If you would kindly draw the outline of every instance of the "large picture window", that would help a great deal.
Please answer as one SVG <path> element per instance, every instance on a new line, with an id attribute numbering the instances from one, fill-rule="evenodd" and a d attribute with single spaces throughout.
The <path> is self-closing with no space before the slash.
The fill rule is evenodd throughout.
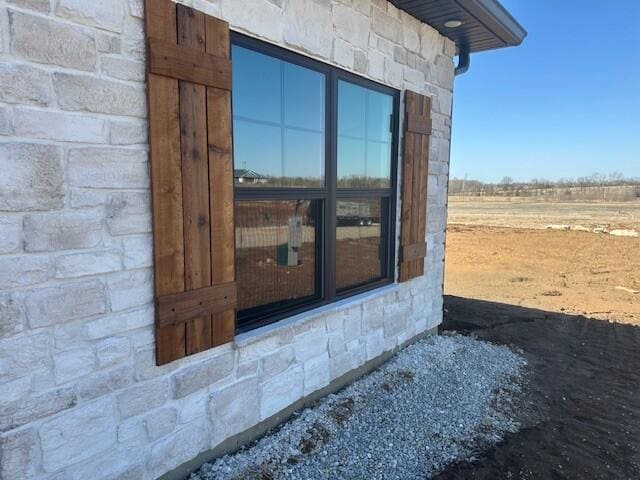
<path id="1" fill-rule="evenodd" d="M 245 331 L 294 313 L 393 281 L 393 265 L 395 213 L 395 173 L 397 145 L 398 92 L 330 66 L 235 33 L 232 37 L 233 88 L 232 92 L 235 201 L 236 271 L 238 290 L 238 330 Z"/>

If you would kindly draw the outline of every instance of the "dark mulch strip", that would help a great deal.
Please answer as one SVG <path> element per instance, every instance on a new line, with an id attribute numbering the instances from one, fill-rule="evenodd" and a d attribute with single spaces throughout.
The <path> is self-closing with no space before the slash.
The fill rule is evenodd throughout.
<path id="1" fill-rule="evenodd" d="M 502 304 L 448 296 L 445 300 L 445 320 L 442 329 L 475 335 L 481 339 L 522 349 L 532 369 L 529 394 L 537 413 L 521 419 L 525 427 L 516 434 L 508 434 L 503 442 L 491 448 L 477 461 L 454 464 L 439 475 L 437 479 L 640 479 L 640 327 Z"/>

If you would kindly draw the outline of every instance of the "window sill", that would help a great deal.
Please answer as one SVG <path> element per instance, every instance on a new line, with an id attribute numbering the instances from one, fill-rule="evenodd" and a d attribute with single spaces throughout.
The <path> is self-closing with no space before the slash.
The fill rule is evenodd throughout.
<path id="1" fill-rule="evenodd" d="M 297 326 L 302 324 L 314 317 L 328 313 L 336 313 L 342 310 L 392 292 L 398 291 L 401 286 L 397 283 L 392 283 L 372 290 L 350 296 L 340 300 L 300 313 L 291 316 L 261 327 L 236 335 L 234 339 L 234 344 L 235 348 L 242 348 L 275 334 L 288 328 Z"/>

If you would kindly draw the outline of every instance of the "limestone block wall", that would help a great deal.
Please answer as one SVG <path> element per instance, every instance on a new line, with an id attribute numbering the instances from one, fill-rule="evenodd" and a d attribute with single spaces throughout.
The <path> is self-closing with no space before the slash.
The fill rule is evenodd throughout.
<path id="1" fill-rule="evenodd" d="M 400 89 L 408 88 L 432 96 L 434 111 L 428 191 L 426 276 L 373 292 L 238 337 L 236 342 L 160 367 L 155 367 L 152 252 L 142 0 L 0 0 L 0 479 L 153 479 L 273 414 L 338 377 L 441 321 L 444 238 L 452 93 L 454 44 L 384 0 L 192 0 L 183 2 L 229 22 L 235 30 L 272 42 Z"/>

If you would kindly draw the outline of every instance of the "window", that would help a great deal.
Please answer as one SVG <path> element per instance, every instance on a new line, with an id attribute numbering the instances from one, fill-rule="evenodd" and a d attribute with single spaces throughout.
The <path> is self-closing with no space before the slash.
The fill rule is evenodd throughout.
<path id="1" fill-rule="evenodd" d="M 393 281 L 393 265 L 395 213 L 395 154 L 397 150 L 397 124 L 398 92 L 332 67 L 235 33 L 232 37 L 233 86 L 232 94 L 235 203 L 236 271 L 238 290 L 238 330 L 244 331 L 315 306 Z"/>

